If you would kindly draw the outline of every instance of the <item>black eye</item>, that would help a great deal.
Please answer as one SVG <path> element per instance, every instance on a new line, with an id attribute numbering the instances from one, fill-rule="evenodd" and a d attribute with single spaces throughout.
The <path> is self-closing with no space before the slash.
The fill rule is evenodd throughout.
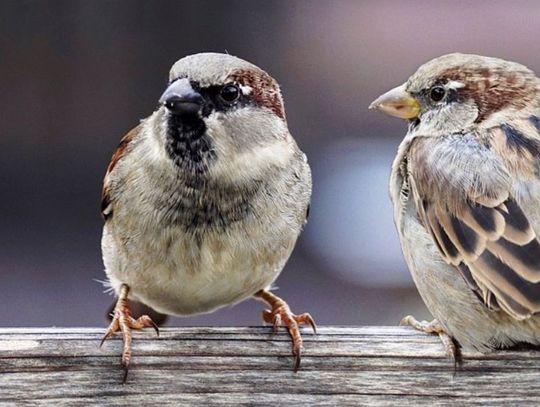
<path id="1" fill-rule="evenodd" d="M 444 87 L 440 86 L 434 86 L 430 91 L 430 97 L 432 101 L 437 102 L 441 101 L 444 97 L 446 93 L 446 91 Z"/>
<path id="2" fill-rule="evenodd" d="M 232 84 L 227 84 L 222 88 L 220 92 L 220 96 L 225 102 L 230 103 L 234 102 L 235 101 L 240 97 L 241 93 L 240 89 L 236 85 Z"/>

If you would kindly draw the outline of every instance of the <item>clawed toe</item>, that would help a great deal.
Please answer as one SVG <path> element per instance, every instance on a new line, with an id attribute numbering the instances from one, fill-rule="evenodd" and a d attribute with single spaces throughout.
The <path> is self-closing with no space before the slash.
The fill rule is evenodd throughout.
<path id="1" fill-rule="evenodd" d="M 315 322 L 309 313 L 305 313 L 298 315 L 293 314 L 285 301 L 278 297 L 267 291 L 260 291 L 256 296 L 262 299 L 271 306 L 271 310 L 265 310 L 262 314 L 263 320 L 267 323 L 272 324 L 274 333 L 277 332 L 280 326 L 286 327 L 292 339 L 292 353 L 294 357 L 294 363 L 293 367 L 294 373 L 298 371 L 300 366 L 303 343 L 300 331 L 300 325 L 310 325 L 316 335 L 317 327 Z"/>
<path id="2" fill-rule="evenodd" d="M 293 348 L 292 353 L 294 357 L 293 371 L 296 373 L 299 370 L 301 361 L 302 345 L 299 346 L 293 345 Z"/>
<path id="3" fill-rule="evenodd" d="M 436 319 L 430 322 L 424 320 L 420 321 L 416 320 L 412 315 L 408 315 L 400 321 L 400 326 L 410 326 L 417 330 L 430 334 L 437 334 L 439 337 L 444 347 L 446 355 L 453 360 L 456 368 L 462 359 L 460 357 L 459 346 L 455 340 L 444 329 L 438 320 Z"/>
<path id="4" fill-rule="evenodd" d="M 300 331 L 300 326 L 304 324 L 308 324 L 312 326 L 314 333 L 316 333 L 316 327 L 315 323 L 309 314 L 295 315 L 286 307 L 279 307 L 271 311 L 266 311 L 262 318 L 268 323 L 272 323 L 274 332 L 277 332 L 280 326 L 286 327 L 292 339 L 292 354 L 294 357 L 293 371 L 296 373 L 300 368 L 301 358 L 303 346 L 303 342 Z"/>
<path id="5" fill-rule="evenodd" d="M 422 331 L 428 333 L 437 333 L 444 332 L 442 325 L 435 319 L 430 322 L 424 320 L 419 322 L 413 315 L 409 315 L 405 317 L 400 321 L 400 326 L 411 326 L 417 330 Z"/>
<path id="6" fill-rule="evenodd" d="M 303 325 L 310 325 L 312 329 L 314 334 L 317 334 L 317 328 L 316 324 L 314 320 L 309 313 L 304 313 L 300 315 L 295 317 L 298 324 Z"/>
<path id="7" fill-rule="evenodd" d="M 117 332 L 121 332 L 123 341 L 123 347 L 121 361 L 124 372 L 123 383 L 126 383 L 129 370 L 129 366 L 132 352 L 131 348 L 132 336 L 132 330 L 138 330 L 149 327 L 154 329 L 159 337 L 159 329 L 149 316 L 145 315 L 135 319 L 131 316 L 131 311 L 127 301 L 127 297 L 129 289 L 126 285 L 122 285 L 119 297 L 112 316 L 112 320 L 108 328 L 99 345 L 101 347 L 105 341 Z"/>

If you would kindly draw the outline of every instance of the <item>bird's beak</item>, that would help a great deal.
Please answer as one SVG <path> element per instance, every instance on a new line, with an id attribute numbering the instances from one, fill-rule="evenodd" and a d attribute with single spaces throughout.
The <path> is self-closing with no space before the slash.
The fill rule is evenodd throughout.
<path id="1" fill-rule="evenodd" d="M 405 85 L 401 85 L 387 92 L 380 96 L 374 101 L 373 101 L 369 107 L 370 110 L 377 110 L 396 117 L 404 119 L 412 119 L 417 118 L 421 110 L 419 102 L 405 90 Z"/>
<path id="2" fill-rule="evenodd" d="M 165 106 L 170 112 L 182 115 L 196 115 L 202 108 L 204 100 L 200 93 L 196 92 L 191 85 L 189 80 L 185 78 L 181 78 L 176 80 L 170 84 L 160 98 L 159 103 Z"/>

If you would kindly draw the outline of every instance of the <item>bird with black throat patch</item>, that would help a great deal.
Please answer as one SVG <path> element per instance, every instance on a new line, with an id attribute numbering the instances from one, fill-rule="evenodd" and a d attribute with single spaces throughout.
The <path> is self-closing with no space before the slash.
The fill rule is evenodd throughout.
<path id="1" fill-rule="evenodd" d="M 449 353 L 455 356 L 460 346 L 485 352 L 522 343 L 540 345 L 540 149 L 540 81 L 531 70 L 520 64 L 495 58 L 455 53 L 439 57 L 424 64 L 404 84 L 377 98 L 369 107 L 408 121 L 408 131 L 400 145 L 391 170 L 390 193 L 394 208 L 394 217 L 405 258 L 419 292 L 435 320 L 428 323 L 407 315 L 402 322 L 424 331 L 439 334 Z"/>
<path id="2" fill-rule="evenodd" d="M 304 155 L 289 132 L 279 85 L 269 74 L 251 63 L 227 54 L 203 53 L 185 57 L 176 62 L 170 70 L 169 84 L 159 100 L 158 108 L 125 136 L 114 153 L 103 182 L 102 211 L 105 221 L 102 239 L 103 258 L 109 283 L 118 296 L 111 323 L 103 340 L 120 331 L 123 337 L 122 363 L 126 379 L 131 356 L 131 330 L 156 326 L 148 316 L 132 318 L 128 299 L 137 300 L 164 314 L 184 316 L 210 312 L 252 297 L 264 301 L 270 308 L 262 313 L 265 322 L 286 327 L 291 335 L 295 371 L 299 368 L 302 344 L 299 326 L 307 323 L 315 330 L 315 323 L 309 314 L 294 315 L 284 300 L 270 292 L 269 288 L 283 269 L 307 220 L 312 185 L 310 168 Z"/>

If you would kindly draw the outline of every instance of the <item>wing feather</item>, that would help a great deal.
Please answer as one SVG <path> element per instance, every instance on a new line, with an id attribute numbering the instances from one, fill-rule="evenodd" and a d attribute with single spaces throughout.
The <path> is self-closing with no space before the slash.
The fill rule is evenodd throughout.
<path id="1" fill-rule="evenodd" d="M 127 133 L 121 140 L 113 154 L 105 175 L 103 183 L 101 202 L 101 213 L 104 220 L 106 221 L 110 219 L 113 213 L 113 201 L 111 195 L 111 174 L 121 159 L 125 156 L 129 149 L 129 147 L 138 133 L 139 129 L 139 125 Z"/>
<path id="2" fill-rule="evenodd" d="M 501 309 L 516 319 L 525 319 L 540 312 L 540 243 L 526 215 L 512 194 L 512 178 L 503 162 L 489 145 L 481 144 L 475 136 L 461 135 L 462 139 L 425 139 L 412 145 L 410 155 L 410 174 L 413 178 L 413 192 L 420 219 L 432 236 L 442 256 L 447 263 L 454 265 L 466 282 L 468 287 L 491 309 Z M 461 142 L 461 155 L 451 154 Z M 486 163 L 492 165 L 493 174 L 486 174 Z"/>

